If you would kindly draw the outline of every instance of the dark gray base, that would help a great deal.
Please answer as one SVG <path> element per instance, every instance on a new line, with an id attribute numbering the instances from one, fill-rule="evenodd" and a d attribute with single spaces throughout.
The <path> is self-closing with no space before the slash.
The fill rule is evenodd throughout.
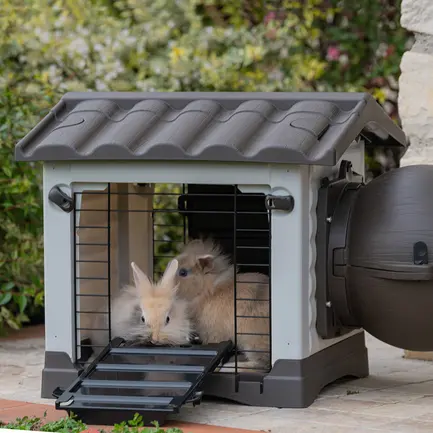
<path id="1" fill-rule="evenodd" d="M 63 352 L 49 352 L 45 352 L 45 365 L 42 373 L 41 396 L 43 398 L 55 398 L 53 395 L 53 391 L 58 387 L 65 388 L 71 384 L 78 376 L 79 372 L 72 362 L 69 356 Z"/>
<path id="2" fill-rule="evenodd" d="M 204 387 L 205 395 L 228 399 L 240 403 L 254 406 L 288 408 L 304 408 L 309 406 L 313 403 L 320 392 L 325 386 L 345 376 L 366 377 L 369 373 L 367 349 L 365 345 L 365 334 L 361 332 L 302 360 L 278 360 L 268 375 L 240 375 L 237 380 L 232 374 L 224 374 L 214 373 L 206 379 Z"/>
<path id="3" fill-rule="evenodd" d="M 363 331 L 302 360 L 277 360 L 271 372 L 265 375 L 255 374 L 240 374 L 238 378 L 231 374 L 221 373 L 214 373 L 205 380 L 204 387 L 205 395 L 222 398 L 249 405 L 267 407 L 290 408 L 304 408 L 310 406 L 325 386 L 345 376 L 365 377 L 369 374 L 367 350 L 365 346 L 365 338 Z M 75 367 L 67 354 L 56 352 L 45 352 L 45 366 L 42 377 L 42 390 L 41 397 L 46 398 L 53 398 L 52 392 L 58 387 L 65 388 L 78 376 L 79 372 Z"/>

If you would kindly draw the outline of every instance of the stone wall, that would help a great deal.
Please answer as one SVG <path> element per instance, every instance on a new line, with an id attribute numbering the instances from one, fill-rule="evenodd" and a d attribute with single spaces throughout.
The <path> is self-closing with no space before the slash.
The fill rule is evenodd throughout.
<path id="1" fill-rule="evenodd" d="M 400 91 L 398 100 L 399 112 L 404 130 L 410 141 L 410 147 L 401 161 L 401 166 L 424 163 L 433 163 L 433 0 L 402 0 L 402 9 L 401 25 L 410 31 L 415 33 L 416 40 L 411 49 L 404 54 L 401 63 L 401 74 L 399 82 Z M 433 352 L 416 352 L 405 350 L 404 354 L 405 358 L 427 360 L 433 360 Z"/>
<path id="2" fill-rule="evenodd" d="M 410 31 L 415 33 L 416 40 L 411 49 L 404 54 L 401 63 L 401 74 L 399 82 L 400 89 L 398 98 L 399 112 L 404 130 L 410 141 L 410 147 L 401 162 L 401 166 L 424 163 L 433 163 L 433 0 L 402 0 L 402 8 L 401 25 Z"/>

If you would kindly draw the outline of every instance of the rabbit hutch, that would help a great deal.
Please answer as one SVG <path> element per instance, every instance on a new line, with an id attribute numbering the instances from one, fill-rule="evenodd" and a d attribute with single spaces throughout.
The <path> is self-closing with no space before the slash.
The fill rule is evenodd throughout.
<path id="1" fill-rule="evenodd" d="M 433 183 L 433 166 L 397 168 L 365 184 L 364 175 L 364 146 L 384 146 L 406 149 L 406 136 L 368 93 L 132 93 L 90 92 L 65 94 L 58 103 L 16 146 L 15 156 L 18 161 L 43 161 L 46 353 L 42 381 L 42 397 L 56 398 L 56 408 L 73 412 L 88 422 L 112 422 L 140 413 L 145 419 L 162 421 L 187 403 L 198 404 L 203 396 L 215 396 L 248 405 L 289 408 L 309 407 L 323 387 L 344 376 L 363 377 L 369 374 L 364 329 L 384 341 L 404 349 L 433 350 L 432 293 L 433 269 L 427 253 L 433 246 L 433 200 L 426 200 Z M 223 314 L 214 326 L 233 322 L 233 338 L 203 343 L 199 331 L 183 344 L 132 344 L 112 331 L 112 299 L 133 280 L 132 261 L 154 282 L 190 240 L 211 238 L 231 262 L 233 289 L 231 318 Z M 247 315 L 245 305 L 258 299 L 243 299 L 236 288 L 243 273 L 258 273 L 267 278 L 268 289 L 259 334 L 255 334 L 257 315 Z M 239 346 L 243 334 L 260 335 L 263 363 L 256 369 L 241 368 L 241 357 L 250 357 Z M 97 315 L 105 315 L 106 321 L 94 320 Z"/>

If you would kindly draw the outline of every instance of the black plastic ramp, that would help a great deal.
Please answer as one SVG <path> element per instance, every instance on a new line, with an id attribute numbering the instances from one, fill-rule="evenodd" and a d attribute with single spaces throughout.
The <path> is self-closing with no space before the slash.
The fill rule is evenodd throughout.
<path id="1" fill-rule="evenodd" d="M 139 413 L 147 426 L 153 421 L 158 421 L 162 425 L 168 415 L 178 413 L 181 407 L 187 403 L 199 404 L 202 396 L 201 385 L 207 374 L 212 373 L 222 360 L 228 357 L 234 348 L 231 341 L 222 342 L 218 344 L 205 346 L 193 345 L 186 347 L 142 346 L 126 346 L 126 342 L 120 338 L 115 338 L 66 390 L 55 390 L 56 401 L 55 408 L 61 410 L 66 410 L 69 414 L 74 413 L 84 422 L 90 424 L 103 424 L 108 425 L 132 419 L 135 413 Z"/>

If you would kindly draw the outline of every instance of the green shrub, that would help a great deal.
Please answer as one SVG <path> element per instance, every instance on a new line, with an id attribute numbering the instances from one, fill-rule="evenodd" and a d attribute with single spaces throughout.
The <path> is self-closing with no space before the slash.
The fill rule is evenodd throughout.
<path id="1" fill-rule="evenodd" d="M 70 433 L 79 433 L 87 431 L 87 426 L 73 414 L 52 422 L 45 422 L 46 412 L 42 419 L 37 417 L 28 417 L 18 418 L 14 421 L 8 424 L 0 422 L 0 428 L 16 430 Z M 183 433 L 183 430 L 176 428 L 169 428 L 165 429 L 161 428 L 157 422 L 152 422 L 153 427 L 144 427 L 143 417 L 136 413 L 131 420 L 122 422 L 113 426 L 112 433 Z M 96 430 L 101 433 L 105 433 L 105 429 Z M 89 431 L 97 429 L 90 428 Z"/>
<path id="2" fill-rule="evenodd" d="M 38 119 L 41 111 L 41 104 L 35 106 L 32 101 L 17 96 L 10 92 L 5 92 L 0 100 L 0 153 L 1 163 L 0 192 L 0 331 L 6 326 L 18 329 L 20 324 L 28 321 L 28 314 L 34 312 L 37 307 L 43 304 L 43 292 L 42 271 L 43 266 L 42 249 L 42 233 L 41 180 L 39 164 L 15 163 L 13 151 L 16 141 L 27 132 Z"/>
<path id="3" fill-rule="evenodd" d="M 2 212 L 0 226 L 2 242 L 0 246 L 0 329 L 6 325 L 17 328 L 42 300 L 42 280 L 40 184 L 40 170 L 38 165 L 13 163 L 13 145 L 23 135 L 28 132 L 64 92 L 78 90 L 155 91 L 369 91 L 383 104 L 388 113 L 398 121 L 396 100 L 400 58 L 403 52 L 411 42 L 408 33 L 399 26 L 400 1 L 390 0 L 302 0 L 285 0 L 266 2 L 255 0 L 91 0 L 3 0 L 0 18 L 0 85 L 1 129 L 0 142 L 3 169 L 0 176 Z M 387 157 L 385 166 L 379 160 L 379 155 L 370 149 L 367 156 L 367 163 L 371 173 L 376 175 L 398 164 L 398 154 Z"/>

